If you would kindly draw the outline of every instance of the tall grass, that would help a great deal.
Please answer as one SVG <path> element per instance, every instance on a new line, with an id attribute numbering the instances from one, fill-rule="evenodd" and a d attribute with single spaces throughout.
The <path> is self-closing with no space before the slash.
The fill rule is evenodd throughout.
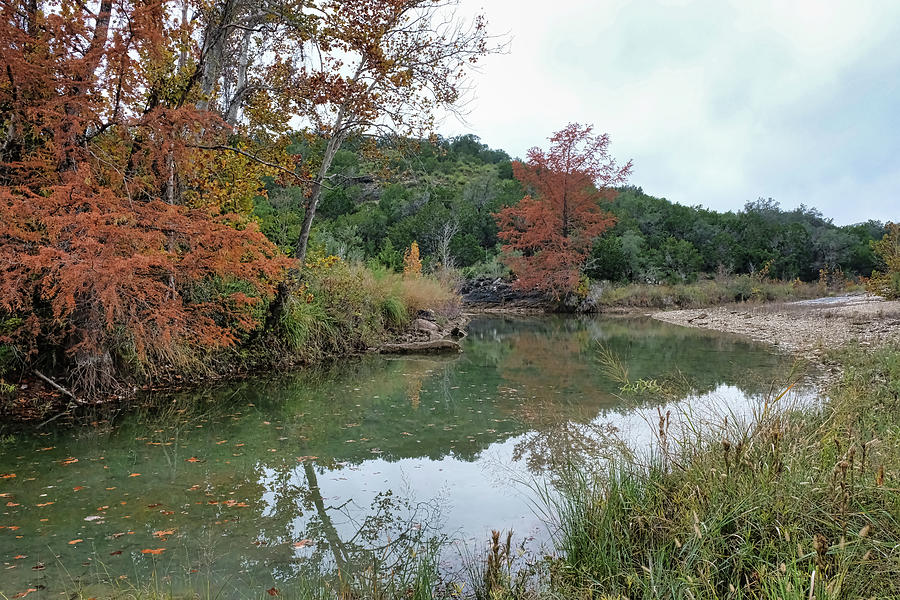
<path id="1" fill-rule="evenodd" d="M 409 277 L 381 268 L 370 268 L 341 261 L 334 261 L 307 272 L 304 277 L 304 286 L 288 300 L 276 333 L 276 341 L 286 346 L 290 358 L 306 362 L 314 361 L 323 357 L 350 353 L 378 345 L 392 332 L 402 330 L 422 310 L 432 310 L 439 318 L 455 316 L 459 310 L 459 297 L 452 288 L 430 276 Z"/>
<path id="2" fill-rule="evenodd" d="M 547 497 L 557 518 L 557 557 L 552 564 L 554 592 L 571 597 L 628 598 L 889 598 L 900 594 L 900 348 L 886 348 L 870 354 L 850 350 L 838 358 L 847 367 L 842 381 L 832 389 L 831 398 L 821 410 L 780 409 L 769 403 L 750 428 L 729 424 L 700 437 L 689 435 L 674 441 L 662 425 L 655 458 L 646 465 L 623 459 L 598 477 L 574 470 L 566 474 L 558 494 Z"/>

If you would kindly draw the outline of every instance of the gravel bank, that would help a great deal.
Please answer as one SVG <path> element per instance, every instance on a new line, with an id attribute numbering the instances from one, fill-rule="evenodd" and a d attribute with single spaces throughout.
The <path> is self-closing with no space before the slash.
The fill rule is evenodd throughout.
<path id="1" fill-rule="evenodd" d="M 827 349 L 838 347 L 852 341 L 865 345 L 877 345 L 890 340 L 900 340 L 900 301 L 887 301 L 871 295 L 852 295 L 756 306 L 735 305 L 701 309 L 666 311 L 651 314 L 654 319 L 681 325 L 741 334 L 755 340 L 771 343 L 789 352 L 816 359 Z"/>

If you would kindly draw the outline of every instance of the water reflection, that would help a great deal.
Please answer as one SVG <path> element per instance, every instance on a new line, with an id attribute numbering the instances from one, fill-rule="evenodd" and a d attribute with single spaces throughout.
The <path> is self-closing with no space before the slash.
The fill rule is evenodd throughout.
<path id="1" fill-rule="evenodd" d="M 544 477 L 558 466 L 587 457 L 595 461 L 621 439 L 637 448 L 651 440 L 655 410 L 684 398 L 746 413 L 791 366 L 786 359 L 740 339 L 639 319 L 547 318 L 491 318 L 473 320 L 462 356 L 447 358 L 398 358 L 370 356 L 324 369 L 215 387 L 201 392 L 149 399 L 144 409 L 115 422 L 73 430 L 4 438 L 0 459 L 0 528 L 1 591 L 9 597 L 31 588 L 45 596 L 96 582 L 140 583 L 157 576 L 177 587 L 214 587 L 218 595 L 229 597 L 284 587 L 322 571 L 341 578 L 364 577 L 372 563 L 397 571 L 437 539 L 485 540 L 490 529 L 515 529 L 519 537 L 544 538 L 526 490 L 509 482 Z M 625 396 L 595 363 L 598 342 L 622 357 L 633 380 L 676 377 L 683 386 L 678 397 Z"/>

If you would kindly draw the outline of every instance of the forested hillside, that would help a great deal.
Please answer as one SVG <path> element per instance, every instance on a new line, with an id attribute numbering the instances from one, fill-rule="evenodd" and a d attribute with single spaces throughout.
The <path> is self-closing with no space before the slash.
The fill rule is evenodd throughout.
<path id="1" fill-rule="evenodd" d="M 312 241 L 325 251 L 350 259 L 374 261 L 398 271 L 402 266 L 402 251 L 417 240 L 427 269 L 447 265 L 462 268 L 465 275 L 502 275 L 507 272 L 498 259 L 500 251 L 494 212 L 517 203 L 527 191 L 513 176 L 511 157 L 506 152 L 489 148 L 473 135 L 406 143 L 374 163 L 351 149 L 340 151 L 331 170 L 338 184 L 324 193 Z M 822 272 L 868 277 L 879 265 L 869 242 L 882 239 L 887 230 L 882 223 L 872 221 L 840 227 L 816 209 L 804 205 L 788 211 L 771 198 L 748 201 L 740 211 L 722 213 L 700 207 L 685 206 L 646 194 L 637 186 L 621 187 L 607 208 L 616 218 L 616 225 L 598 238 L 583 273 L 595 280 L 678 283 L 693 281 L 703 275 L 756 273 L 766 268 L 770 278 L 817 280 Z M 289 189 L 270 185 L 267 198 L 258 198 L 254 212 L 268 238 L 289 250 L 300 231 L 301 197 Z"/>

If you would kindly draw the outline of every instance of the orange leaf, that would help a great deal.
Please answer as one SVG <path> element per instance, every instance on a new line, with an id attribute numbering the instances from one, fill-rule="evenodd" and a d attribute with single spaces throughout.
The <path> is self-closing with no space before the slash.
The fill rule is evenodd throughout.
<path id="1" fill-rule="evenodd" d="M 53 501 L 49 501 L 51 502 L 40 503 L 35 506 L 40 507 L 48 506 L 54 504 L 54 502 Z"/>
<path id="2" fill-rule="evenodd" d="M 6 479 L 15 478 L 17 474 L 13 473 L 8 473 L 10 474 L 0 474 L 0 479 Z"/>
<path id="3" fill-rule="evenodd" d="M 164 548 L 158 548 L 156 549 L 145 549 L 141 550 L 142 555 L 143 554 L 158 555 L 162 554 L 165 550 Z"/>
<path id="4" fill-rule="evenodd" d="M 73 545 L 78 543 L 83 542 L 83 539 L 76 539 L 68 542 L 69 545 Z"/>
<path id="5" fill-rule="evenodd" d="M 273 587 L 273 588 L 268 589 L 267 592 L 270 596 L 278 596 L 280 591 Z"/>
<path id="6" fill-rule="evenodd" d="M 158 530 L 160 531 L 156 531 L 152 534 L 153 536 L 163 538 L 161 537 L 169 536 L 174 534 L 174 530 Z"/>
<path id="7" fill-rule="evenodd" d="M 84 486 L 77 486 L 73 488 L 73 491 L 76 492 L 81 490 L 84 489 Z"/>
<path id="8" fill-rule="evenodd" d="M 303 539 L 293 544 L 293 547 L 298 548 L 309 546 L 314 544 L 314 541 L 310 539 Z"/>
<path id="9" fill-rule="evenodd" d="M 25 592 L 21 592 L 11 597 L 14 599 L 22 598 L 33 592 L 39 591 L 35 588 L 28 588 Z"/>
<path id="10" fill-rule="evenodd" d="M 200 462 L 200 459 L 196 457 L 192 457 L 188 459 L 187 458 L 185 462 L 194 463 Z"/>
<path id="11" fill-rule="evenodd" d="M 137 477 L 141 475 L 140 473 L 132 473 L 128 476 L 131 477 Z"/>
<path id="12" fill-rule="evenodd" d="M 62 465 L 67 465 L 76 463 L 80 460 L 79 459 L 72 457 L 60 461 Z"/>

